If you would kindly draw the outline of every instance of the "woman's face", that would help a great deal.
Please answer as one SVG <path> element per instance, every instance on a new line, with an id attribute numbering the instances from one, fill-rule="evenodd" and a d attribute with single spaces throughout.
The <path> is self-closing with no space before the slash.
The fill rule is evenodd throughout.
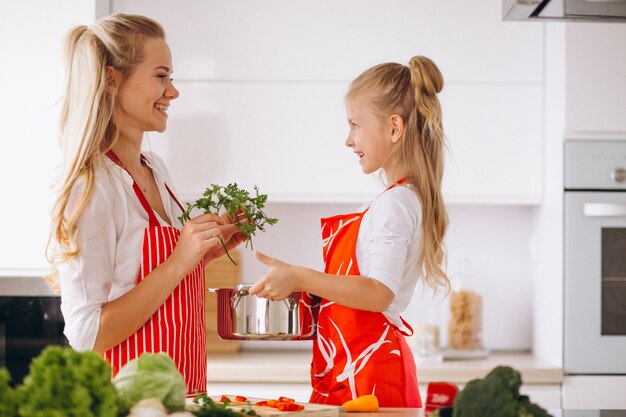
<path id="1" fill-rule="evenodd" d="M 374 172 L 383 167 L 391 148 L 391 141 L 387 138 L 385 126 L 378 116 L 373 113 L 369 104 L 366 99 L 357 97 L 346 99 L 346 106 L 347 118 L 349 126 L 349 132 L 345 142 L 346 146 L 350 147 L 359 158 L 359 162 L 364 173 L 369 174 Z"/>
<path id="2" fill-rule="evenodd" d="M 171 101 L 179 96 L 178 90 L 174 87 L 171 77 L 173 70 L 170 50 L 164 39 L 147 39 L 143 43 L 144 61 L 136 66 L 130 76 L 121 86 L 118 93 L 119 106 L 117 110 L 116 119 L 119 128 L 128 135 L 150 131 L 164 132 L 166 128 L 168 115 L 167 111 Z"/>

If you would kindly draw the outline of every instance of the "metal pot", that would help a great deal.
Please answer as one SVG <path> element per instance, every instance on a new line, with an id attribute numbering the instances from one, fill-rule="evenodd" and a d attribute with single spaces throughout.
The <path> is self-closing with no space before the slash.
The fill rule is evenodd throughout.
<path id="1" fill-rule="evenodd" d="M 319 306 L 319 299 L 301 291 L 296 291 L 286 298 L 277 302 L 248 293 L 253 284 L 241 284 L 233 288 L 208 289 L 208 291 L 217 293 L 217 304 L 218 336 L 224 340 L 311 340 L 315 338 L 317 313 Z"/>

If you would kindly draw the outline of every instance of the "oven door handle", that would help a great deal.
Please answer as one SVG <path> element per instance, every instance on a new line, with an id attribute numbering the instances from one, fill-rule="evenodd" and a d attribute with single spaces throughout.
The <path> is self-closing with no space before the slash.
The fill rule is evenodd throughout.
<path id="1" fill-rule="evenodd" d="M 583 212 L 584 216 L 589 217 L 626 217 L 626 204 L 604 203 L 583 203 Z"/>

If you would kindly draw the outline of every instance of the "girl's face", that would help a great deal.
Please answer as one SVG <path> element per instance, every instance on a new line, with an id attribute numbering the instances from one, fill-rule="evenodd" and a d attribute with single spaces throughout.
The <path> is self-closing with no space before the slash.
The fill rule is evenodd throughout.
<path id="1" fill-rule="evenodd" d="M 346 99 L 346 106 L 347 118 L 349 126 L 349 132 L 345 142 L 346 146 L 350 147 L 358 157 L 362 169 L 365 174 L 369 174 L 374 172 L 381 168 L 385 168 L 384 165 L 391 150 L 392 143 L 385 125 L 376 114 L 373 113 L 369 104 L 366 99 L 357 97 L 351 98 Z"/>
<path id="2" fill-rule="evenodd" d="M 161 39 L 147 39 L 143 42 L 144 61 L 136 66 L 130 76 L 121 86 L 118 93 L 119 106 L 117 110 L 116 120 L 121 130 L 127 134 L 140 133 L 151 131 L 163 132 L 166 128 L 168 115 L 167 111 L 171 101 L 179 96 L 179 92 L 173 85 L 171 77 L 172 72 L 172 62 L 170 50 L 165 41 Z"/>

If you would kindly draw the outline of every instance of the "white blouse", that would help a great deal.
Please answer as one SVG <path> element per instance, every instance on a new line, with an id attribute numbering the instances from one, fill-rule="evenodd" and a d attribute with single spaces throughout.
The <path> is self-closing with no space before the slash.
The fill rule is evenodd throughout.
<path id="1" fill-rule="evenodd" d="M 394 298 L 389 307 L 383 313 L 390 322 L 400 328 L 404 328 L 399 314 L 404 311 L 409 303 L 421 274 L 417 264 L 422 236 L 421 222 L 422 214 L 421 205 L 416 194 L 410 185 L 400 185 L 385 191 L 372 202 L 361 223 L 357 239 L 356 252 L 357 263 L 362 276 L 366 276 L 381 282 L 393 292 Z M 367 205 L 360 210 L 366 209 Z"/>
<path id="2" fill-rule="evenodd" d="M 100 314 L 103 305 L 123 295 L 135 286 L 141 260 L 144 229 L 149 225 L 148 215 L 133 190 L 133 181 L 130 175 L 106 156 L 95 166 L 95 187 L 92 197 L 78 221 L 78 239 L 79 257 L 59 267 L 61 291 L 61 308 L 65 322 L 64 333 L 73 349 L 80 351 L 93 349 L 99 328 Z M 148 165 L 152 170 L 166 212 L 173 227 L 183 228 L 178 219 L 182 211 L 166 189 L 165 182 L 175 194 L 170 176 L 162 160 L 156 154 L 144 153 Z M 84 181 L 78 180 L 72 191 L 68 207 L 70 211 L 84 190 Z M 154 212 L 161 225 L 170 226 L 158 214 Z"/>

